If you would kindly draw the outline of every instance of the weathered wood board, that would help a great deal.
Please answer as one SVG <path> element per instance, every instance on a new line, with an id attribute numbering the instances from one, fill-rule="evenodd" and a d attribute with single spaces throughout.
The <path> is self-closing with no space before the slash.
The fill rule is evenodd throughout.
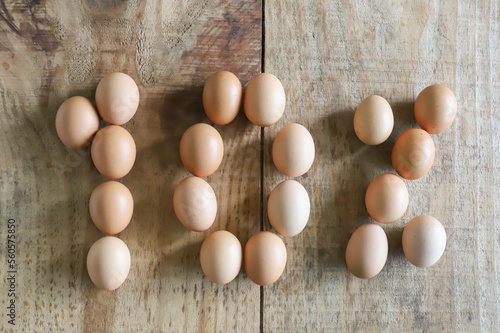
<path id="1" fill-rule="evenodd" d="M 499 324 L 499 199 L 500 115 L 498 111 L 499 89 L 499 3 L 494 1 L 413 1 L 402 4 L 398 1 L 313 1 L 296 2 L 266 1 L 265 22 L 265 71 L 279 76 L 287 89 L 287 111 L 280 124 L 265 130 L 266 159 L 264 177 L 266 198 L 275 185 L 284 179 L 270 162 L 272 138 L 283 123 L 298 122 L 306 126 L 315 138 L 317 157 L 311 171 L 299 180 L 310 193 L 313 210 L 309 224 L 302 234 L 286 241 L 289 252 L 289 262 L 285 273 L 278 283 L 264 290 L 264 331 L 269 332 L 302 331 L 324 332 L 499 332 Z M 402 220 L 384 227 L 389 239 L 389 256 L 386 266 L 378 276 L 368 281 L 357 279 L 346 270 L 344 256 L 348 239 L 357 227 L 371 221 L 364 205 L 364 195 L 369 182 L 380 173 L 393 171 L 390 155 L 395 139 L 406 129 L 417 126 L 413 113 L 414 99 L 424 87 L 436 83 L 445 84 L 456 92 L 459 108 L 457 119 L 446 132 L 433 136 L 437 151 L 434 165 L 429 174 L 419 180 L 406 182 L 410 192 L 410 206 Z M 401 248 L 401 234 L 406 222 L 421 214 L 431 214 L 441 221 L 448 234 L 447 248 L 439 263 L 428 269 L 414 268 L 405 258 Z M 357 139 L 352 126 L 354 112 L 361 99 L 374 94 L 384 96 L 392 106 L 395 116 L 395 128 L 387 143 L 374 147 L 366 146 Z"/>
<path id="2" fill-rule="evenodd" d="M 201 93 L 205 78 L 219 68 L 234 71 L 244 83 L 261 70 L 261 2 L 233 1 L 95 1 L 71 2 L 54 0 L 40 3 L 5 3 L 0 12 L 5 19 L 0 23 L 0 47 L 1 153 L 1 281 L 6 279 L 6 222 L 11 217 L 17 222 L 17 270 L 16 327 L 18 332 L 131 332 L 258 331 L 260 323 L 260 290 L 242 273 L 235 282 L 225 286 L 217 286 L 204 277 L 199 265 L 199 251 L 202 241 L 209 233 L 189 233 L 175 217 L 172 202 L 173 191 L 178 182 L 190 174 L 181 165 L 178 147 L 182 133 L 195 122 L 209 122 L 202 108 Z M 122 180 L 135 197 L 135 210 L 132 222 L 119 236 L 131 248 L 132 266 L 127 282 L 115 292 L 98 291 L 89 279 L 86 267 L 86 255 L 91 245 L 102 236 L 93 225 L 88 212 L 88 199 L 94 187 L 105 180 L 94 168 L 88 150 L 77 152 L 66 149 L 58 139 L 54 124 L 56 111 L 62 101 L 75 94 L 92 98 L 100 78 L 110 71 L 122 71 L 131 75 L 139 85 L 141 97 L 140 108 L 133 120 L 125 125 L 135 139 L 138 152 L 134 169 Z M 207 178 L 219 198 L 219 214 L 211 230 L 226 229 L 236 234 L 243 243 L 260 228 L 260 129 L 250 125 L 242 113 L 231 126 L 217 127 L 225 142 L 224 160 L 219 171 Z M 1 312 L 0 331 L 11 331 L 6 314 L 8 285 L 2 282 L 0 288 Z"/>
<path id="3" fill-rule="evenodd" d="M 399 1 L 352 1 L 336 0 L 274 1 L 95 1 L 68 2 L 60 0 L 13 2 L 1 0 L 0 5 L 0 281 L 0 332 L 382 332 L 499 332 L 499 209 L 500 117 L 498 101 L 500 96 L 500 4 L 494 1 L 413 1 L 402 5 Z M 128 281 L 114 293 L 97 290 L 90 281 L 84 264 L 89 247 L 103 235 L 94 227 L 88 212 L 88 200 L 94 187 L 105 180 L 93 167 L 89 150 L 75 152 L 63 147 L 53 125 L 58 105 L 74 94 L 92 98 L 98 81 L 109 71 L 125 71 L 138 82 L 142 100 L 137 115 L 126 126 L 136 141 L 138 152 L 135 168 L 122 181 L 132 191 L 135 201 L 134 217 L 128 228 L 119 235 L 131 249 L 132 265 Z M 286 240 L 289 260 L 283 277 L 270 287 L 259 288 L 243 272 L 228 286 L 216 286 L 204 276 L 199 265 L 199 249 L 204 238 L 213 231 L 224 228 L 236 234 L 242 243 L 263 227 L 270 230 L 265 204 L 273 187 L 286 178 L 277 171 L 271 160 L 272 139 L 282 125 L 296 121 L 309 128 L 315 140 L 317 158 L 309 173 L 296 179 L 310 192 L 312 215 L 304 233 Z M 248 122 L 242 111 L 232 124 L 217 127 L 226 144 L 223 165 L 208 180 L 218 196 L 219 212 L 214 226 L 205 233 L 187 232 L 177 220 L 172 207 L 173 188 L 189 173 L 182 166 L 177 148 L 183 131 L 196 122 L 209 122 L 202 109 L 201 94 L 204 79 L 219 68 L 233 71 L 244 84 L 264 66 L 264 70 L 280 77 L 287 93 L 287 107 L 282 121 L 262 131 Z M 375 175 L 393 171 L 389 160 L 393 142 L 405 129 L 416 126 L 412 107 L 418 92 L 431 83 L 444 83 L 456 92 L 459 105 L 458 117 L 448 131 L 434 136 L 437 154 L 432 171 L 422 179 L 407 182 L 411 205 L 401 221 L 384 227 L 389 238 L 389 257 L 385 268 L 374 280 L 358 280 L 347 271 L 344 258 L 347 241 L 356 227 L 371 221 L 364 206 L 364 192 Z M 448 234 L 447 250 L 436 266 L 419 270 L 407 262 L 401 249 L 401 233 L 405 223 L 420 214 L 432 214 L 442 222 Z M 364 96 L 380 94 L 389 101 L 395 113 L 395 129 L 388 142 L 376 147 L 363 146 L 352 129 L 353 112 Z M 8 324 L 9 284 L 7 240 L 9 219 L 16 220 L 16 327 Z"/>

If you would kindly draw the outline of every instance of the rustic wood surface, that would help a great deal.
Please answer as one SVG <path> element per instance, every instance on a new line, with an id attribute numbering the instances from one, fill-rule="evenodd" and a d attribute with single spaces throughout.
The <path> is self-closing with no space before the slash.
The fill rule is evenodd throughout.
<path id="1" fill-rule="evenodd" d="M 500 253 L 499 222 L 500 99 L 500 4 L 495 1 L 387 1 L 306 0 L 302 1 L 232 1 L 90 0 L 73 2 L 60 0 L 15 2 L 0 0 L 0 254 L 0 332 L 409 332 L 499 332 Z M 129 73 L 139 85 L 141 101 L 138 113 L 125 127 L 133 134 L 138 150 L 136 165 L 123 180 L 135 197 L 133 222 L 119 236 L 131 249 L 132 265 L 128 280 L 115 292 L 98 291 L 89 280 L 85 265 L 88 248 L 104 234 L 97 231 L 90 218 L 87 202 L 94 187 L 105 180 L 93 167 L 89 150 L 70 151 L 58 139 L 54 124 L 57 107 L 67 98 L 76 94 L 92 98 L 98 81 L 111 70 Z M 243 244 L 261 228 L 270 229 L 266 214 L 266 201 L 273 187 L 284 179 L 271 162 L 271 141 L 283 124 L 296 121 L 309 128 L 316 142 L 316 160 L 309 173 L 297 179 L 310 193 L 312 212 L 308 226 L 300 235 L 286 240 L 288 260 L 284 275 L 272 286 L 261 288 L 253 284 L 243 272 L 227 286 L 216 286 L 204 276 L 199 265 L 200 242 L 211 232 L 223 228 L 235 233 Z M 206 233 L 187 232 L 177 220 L 172 207 L 173 188 L 189 173 L 181 165 L 178 148 L 181 135 L 192 123 L 209 122 L 202 109 L 201 94 L 204 79 L 219 68 L 233 71 L 244 84 L 261 69 L 281 78 L 287 94 L 287 108 L 281 122 L 262 131 L 248 122 L 242 111 L 231 125 L 217 126 L 226 147 L 222 166 L 208 180 L 218 196 L 219 210 L 215 225 Z M 423 179 L 407 182 L 411 205 L 401 221 L 384 227 L 389 239 L 389 258 L 381 274 L 368 281 L 355 278 L 347 270 L 344 258 L 348 238 L 358 226 L 371 221 L 364 206 L 364 194 L 370 180 L 382 172 L 393 171 L 389 160 L 392 145 L 403 130 L 417 126 L 413 114 L 413 102 L 424 86 L 441 82 L 456 92 L 459 107 L 457 119 L 447 131 L 434 137 L 437 152 L 434 167 Z M 401 249 L 401 233 L 405 223 L 420 214 L 432 214 L 442 222 L 448 234 L 447 248 L 441 260 L 432 268 L 418 269 L 407 262 Z M 384 95 L 394 109 L 395 129 L 388 142 L 376 147 L 365 146 L 356 138 L 352 125 L 354 110 L 364 97 L 374 94 Z M 17 235 L 16 327 L 7 324 L 7 219 L 16 219 Z"/>

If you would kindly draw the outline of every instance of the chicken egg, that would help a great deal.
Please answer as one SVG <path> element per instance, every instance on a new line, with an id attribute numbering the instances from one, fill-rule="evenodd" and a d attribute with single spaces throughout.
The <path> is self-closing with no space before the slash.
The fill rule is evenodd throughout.
<path id="1" fill-rule="evenodd" d="M 314 140 L 308 130 L 302 125 L 296 123 L 292 123 L 284 126 L 277 134 L 274 140 L 272 148 L 272 155 L 274 163 L 278 170 L 285 175 L 291 177 L 297 177 L 306 173 L 310 168 L 314 162 L 315 152 Z"/>
<path id="2" fill-rule="evenodd" d="M 233 73 L 226 71 L 219 71 L 207 78 L 203 91 L 203 105 L 208 118 L 216 124 L 223 125 L 230 123 L 236 117 L 241 106 L 242 98 L 242 86 L 240 81 Z"/>
<path id="3" fill-rule="evenodd" d="M 446 130 L 451 124 L 455 118 L 457 113 L 457 101 L 454 93 L 447 87 L 443 85 L 436 84 L 428 87 L 421 91 L 416 100 L 414 108 L 415 116 L 416 120 L 421 128 L 432 134 L 437 134 Z"/>
<path id="4" fill-rule="evenodd" d="M 224 230 L 220 230 L 212 233 L 206 238 L 202 245 L 200 253 L 200 261 L 203 272 L 212 282 L 219 284 L 226 284 L 232 281 L 237 276 L 241 269 L 242 263 L 242 248 L 241 244 L 236 236 L 229 232 Z"/>
<path id="5" fill-rule="evenodd" d="M 286 237 L 291 237 L 300 233 L 305 227 L 309 219 L 310 211 L 310 203 L 308 193 L 302 185 L 294 180 L 286 180 L 275 187 L 270 194 L 268 202 L 268 215 L 270 223 L 277 232 Z"/>
<path id="6" fill-rule="evenodd" d="M 136 146 L 134 140 L 128 131 L 121 127 L 114 125 L 110 125 L 99 130 L 93 140 L 91 148 L 91 153 L 93 162 L 98 171 L 103 175 L 111 179 L 118 179 L 123 177 L 129 173 L 135 162 L 136 154 Z"/>
<path id="7" fill-rule="evenodd" d="M 173 200 L 174 210 L 180 222 L 188 229 L 194 231 L 205 231 L 211 227 L 216 217 L 217 211 L 217 200 L 213 189 L 206 181 L 201 178 L 195 177 L 188 177 L 179 183 L 174 192 Z"/>
<path id="8" fill-rule="evenodd" d="M 269 126 L 277 122 L 283 115 L 285 108 L 286 98 L 283 86 L 278 78 L 272 74 L 268 73 L 262 73 L 253 77 L 249 82 L 246 88 L 244 96 L 244 110 L 247 117 L 252 123 L 258 126 L 265 127 Z"/>
<path id="9" fill-rule="evenodd" d="M 188 128 L 181 138 L 180 147 L 180 154 L 182 162 L 186 169 L 195 176 L 201 177 L 205 177 L 210 175 L 217 170 L 221 163 L 223 158 L 224 150 L 222 138 L 217 130 L 213 127 L 204 123 L 198 123 Z"/>
<path id="10" fill-rule="evenodd" d="M 126 244 L 121 240 L 113 236 L 106 236 L 95 242 L 90 249 L 87 256 L 87 270 L 92 281 L 98 288 L 109 290 L 115 290 L 123 284 L 129 273 L 131 262 L 130 252 Z"/>
<path id="11" fill-rule="evenodd" d="M 95 96 L 97 108 L 101 116 L 107 123 L 117 125 L 122 125 L 129 121 L 135 114 L 138 108 L 139 102 L 139 91 L 136 83 L 129 75 L 118 72 L 107 74 L 100 82 L 97 87 Z"/>
<path id="12" fill-rule="evenodd" d="M 114 181 L 107 181 L 97 186 L 92 193 L 90 198 L 89 205 L 90 214 L 93 221 L 98 229 L 107 234 L 112 235 L 119 233 L 127 227 L 131 220 L 133 213 L 134 203 L 132 195 L 129 189 L 121 183 Z"/>
<path id="13" fill-rule="evenodd" d="M 377 275 L 384 267 L 387 259 L 388 251 L 388 242 L 387 237 L 384 231 L 379 225 L 373 224 L 364 224 L 355 231 L 349 240 L 346 250 L 346 262 L 348 267 L 352 274 L 359 278 L 368 279 Z"/>
<path id="14" fill-rule="evenodd" d="M 415 218 L 408 222 L 403 231 L 402 238 L 402 242 L 403 250 L 407 259 L 414 265 L 418 267 L 428 267 L 434 265 L 442 256 L 446 247 L 446 233 L 444 228 L 440 222 L 434 217 L 427 215 L 422 215 Z"/>
<path id="15" fill-rule="evenodd" d="M 59 108 L 56 115 L 56 122 L 55 122 L 57 134 L 64 145 L 72 149 L 81 149 L 85 148 L 91 143 L 93 135 L 96 133 L 99 127 L 99 117 L 97 112 L 91 102 L 91 101 L 84 97 L 78 96 L 74 96 L 63 102 Z"/>
<path id="16" fill-rule="evenodd" d="M 394 145 L 392 153 L 392 163 L 394 168 L 401 177 L 410 180 L 414 180 L 423 177 L 431 168 L 433 164 L 435 156 L 435 146 L 430 134 L 421 129 L 413 128 L 402 133 Z"/>
<path id="17" fill-rule="evenodd" d="M 386 173 L 376 177 L 370 184 L 366 192 L 365 201 L 368 212 L 372 218 L 381 223 L 391 223 L 401 218 L 406 211 L 409 203 L 409 196 L 407 188 L 403 180 L 394 174 Z"/>
<path id="18" fill-rule="evenodd" d="M 275 234 L 268 231 L 262 231 L 252 236 L 246 244 L 244 255 L 244 264 L 245 270 L 250 279 L 255 283 L 262 286 L 269 285 L 277 281 L 282 274 L 285 268 L 287 259 L 287 254 L 285 245 L 281 238 Z"/>
<path id="19" fill-rule="evenodd" d="M 392 132 L 394 124 L 394 118 L 392 110 L 388 102 L 381 96 L 374 95 L 366 98 L 359 104 L 354 116 L 354 125 L 355 133 L 362 142 L 369 145 L 377 145 L 383 143 L 389 137 Z"/>

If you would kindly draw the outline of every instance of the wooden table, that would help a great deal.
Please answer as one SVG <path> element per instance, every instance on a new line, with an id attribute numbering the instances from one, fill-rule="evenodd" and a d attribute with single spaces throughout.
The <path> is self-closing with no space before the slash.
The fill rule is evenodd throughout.
<path id="1" fill-rule="evenodd" d="M 55 0 L 18 2 L 1 0 L 0 5 L 0 237 L 2 260 L 0 264 L 0 332 L 411 332 L 499 332 L 500 300 L 500 205 L 500 111 L 500 4 L 496 1 L 396 1 L 305 0 L 301 1 L 138 1 L 71 1 Z M 125 125 L 136 141 L 138 152 L 135 167 L 123 180 L 135 198 L 134 220 L 119 236 L 131 248 L 132 266 L 128 279 L 116 292 L 99 291 L 90 281 L 86 268 L 86 255 L 91 245 L 103 235 L 93 225 L 87 208 L 92 189 L 106 179 L 94 169 L 88 150 L 74 151 L 65 148 L 57 137 L 54 124 L 56 111 L 65 99 L 76 94 L 92 98 L 98 81 L 111 70 L 130 74 L 140 86 L 141 102 L 135 118 Z M 271 156 L 272 139 L 283 124 L 298 121 L 310 130 L 316 142 L 316 159 L 309 173 L 297 179 L 310 193 L 312 212 L 308 227 L 298 236 L 285 239 L 288 255 L 286 271 L 275 284 L 262 288 L 252 283 L 243 271 L 233 282 L 223 286 L 212 284 L 204 275 L 198 262 L 201 243 L 210 232 L 223 228 L 235 233 L 243 244 L 260 229 L 271 229 L 266 214 L 266 201 L 273 187 L 286 178 L 275 169 Z M 209 122 L 202 108 L 201 93 L 205 78 L 220 68 L 234 72 L 245 85 L 259 71 L 271 72 L 281 79 L 288 97 L 284 117 L 276 124 L 263 130 L 249 123 L 243 112 L 228 126 L 215 126 L 224 139 L 225 153 L 221 168 L 207 179 L 217 194 L 220 209 L 214 226 L 205 233 L 188 232 L 177 220 L 172 205 L 173 189 L 188 173 L 181 164 L 178 149 L 181 134 L 195 122 Z M 396 138 L 406 129 L 417 126 L 413 114 L 414 99 L 425 86 L 435 83 L 445 84 L 455 92 L 459 103 L 458 117 L 446 132 L 433 136 L 437 150 L 435 164 L 427 176 L 408 183 L 411 205 L 401 221 L 384 227 L 389 240 L 389 258 L 383 271 L 371 280 L 359 280 L 348 272 L 344 258 L 346 245 L 354 229 L 371 221 L 363 202 L 368 183 L 379 173 L 393 171 L 389 157 Z M 420 214 L 433 214 L 445 227 L 448 237 L 446 250 L 440 261 L 429 269 L 417 269 L 406 260 L 401 248 L 401 232 L 406 222 Z M 395 128 L 389 140 L 380 146 L 365 146 L 355 136 L 352 124 L 354 111 L 363 97 L 379 93 L 389 101 L 395 114 Z M 7 242 L 9 219 L 16 220 L 16 327 L 8 324 L 8 288 Z"/>

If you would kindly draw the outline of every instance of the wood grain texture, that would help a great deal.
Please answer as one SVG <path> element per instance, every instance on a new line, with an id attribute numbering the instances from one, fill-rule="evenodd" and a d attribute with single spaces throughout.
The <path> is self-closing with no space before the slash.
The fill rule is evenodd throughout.
<path id="1" fill-rule="evenodd" d="M 191 124 L 209 121 L 203 111 L 201 95 L 205 78 L 219 69 L 231 70 L 245 83 L 261 69 L 261 1 L 76 1 L 51 1 L 0 2 L 0 108 L 0 142 L 1 146 L 0 175 L 1 250 L 0 279 L 6 280 L 6 223 L 9 218 L 16 218 L 18 231 L 17 332 L 198 332 L 258 331 L 260 316 L 260 292 L 243 273 L 230 285 L 217 286 L 204 277 L 199 264 L 199 252 L 203 239 L 212 231 L 226 229 L 236 234 L 242 243 L 259 230 L 260 194 L 260 129 L 250 125 L 243 114 L 228 126 L 217 127 L 225 142 L 224 160 L 219 170 L 208 179 L 219 199 L 219 213 L 214 226 L 206 233 L 187 232 L 175 217 L 171 200 L 175 186 L 189 174 L 182 166 L 178 150 L 181 135 Z M 130 247 L 133 265 L 126 283 L 115 292 L 100 291 L 92 285 L 86 269 L 86 255 L 91 245 L 103 235 L 93 225 L 88 210 L 88 201 L 93 188 L 105 180 L 93 167 L 89 150 L 73 151 L 65 148 L 58 139 L 54 124 L 57 108 L 69 96 L 82 95 L 92 99 L 98 82 L 107 72 L 122 71 L 132 76 L 140 86 L 141 102 L 136 116 L 125 126 L 135 139 L 138 153 L 134 169 L 122 180 L 135 197 L 135 210 L 131 224 L 119 236 Z M 0 286 L 0 306 L 6 310 L 8 285 L 3 282 Z M 0 321 L 0 332 L 13 331 L 3 310 Z"/>
<path id="2" fill-rule="evenodd" d="M 218 196 L 219 212 L 214 226 L 206 233 L 187 232 L 176 219 L 171 202 L 175 185 L 189 174 L 180 162 L 178 147 L 183 131 L 196 122 L 209 122 L 202 110 L 201 93 L 205 78 L 220 68 L 232 71 L 245 83 L 261 69 L 262 5 L 261 1 L 135 0 L 36 1 L 14 2 L 0 0 L 0 269 L 0 281 L 6 281 L 6 221 L 13 217 L 17 223 L 17 326 L 13 330 L 0 310 L 0 332 L 479 332 L 499 332 L 499 293 L 500 147 L 499 79 L 500 5 L 494 1 L 415 1 L 411 2 L 330 0 L 264 1 L 265 26 L 264 70 L 280 77 L 287 93 L 287 108 L 281 122 L 264 130 L 264 161 L 261 165 L 260 129 L 250 124 L 241 111 L 234 123 L 219 127 L 226 150 L 221 168 L 208 179 Z M 135 138 L 138 150 L 136 165 L 123 180 L 135 197 L 135 210 L 132 222 L 119 237 L 128 244 L 133 258 L 128 281 L 114 293 L 96 290 L 89 278 L 84 264 L 89 247 L 103 235 L 94 227 L 88 212 L 88 200 L 93 189 L 105 180 L 93 167 L 89 150 L 73 151 L 63 147 L 54 128 L 56 110 L 65 99 L 76 94 L 92 98 L 99 80 L 109 71 L 122 71 L 131 75 L 139 85 L 142 100 L 137 115 L 125 126 Z M 273 187 L 286 178 L 277 171 L 271 160 L 272 139 L 284 123 L 299 122 L 311 131 L 316 143 L 316 160 L 310 172 L 296 179 L 309 191 L 313 214 L 302 234 L 286 240 L 289 263 L 279 282 L 260 290 L 243 272 L 227 286 L 216 286 L 204 276 L 199 265 L 200 244 L 210 231 L 225 229 L 235 233 L 243 244 L 260 229 L 260 183 L 263 179 L 265 228 L 270 230 L 265 204 Z M 348 272 L 344 258 L 347 241 L 356 228 L 371 221 L 364 206 L 364 195 L 371 178 L 391 170 L 390 155 L 393 143 L 405 129 L 417 126 L 413 114 L 413 104 L 418 92 L 431 83 L 443 83 L 455 91 L 459 104 L 458 117 L 448 131 L 434 136 L 437 153 L 433 169 L 423 179 L 407 182 L 411 205 L 401 221 L 384 227 L 389 239 L 389 257 L 385 268 L 375 279 L 358 280 Z M 448 234 L 447 250 L 437 265 L 420 270 L 407 262 L 401 249 L 401 235 L 405 222 L 420 214 L 432 214 L 442 222 Z M 389 100 L 395 115 L 395 130 L 387 142 L 377 147 L 364 146 L 356 137 L 352 125 L 354 110 L 362 99 L 376 93 Z M 0 307 L 6 308 L 8 284 L 0 283 Z"/>
<path id="3" fill-rule="evenodd" d="M 415 1 L 402 4 L 397 1 L 327 1 L 315 0 L 288 2 L 269 0 L 265 7 L 265 71 L 281 77 L 287 93 L 287 108 L 281 122 L 265 130 L 265 163 L 264 182 L 265 202 L 273 187 L 286 178 L 276 170 L 271 161 L 272 139 L 283 124 L 296 121 L 306 126 L 315 138 L 317 157 L 311 170 L 297 180 L 305 186 L 311 196 L 312 214 L 308 226 L 299 236 L 286 240 L 289 257 L 285 273 L 277 283 L 264 289 L 263 332 L 499 332 L 499 213 L 498 204 L 500 179 L 498 175 L 499 131 L 499 3 L 494 1 Z M 348 239 L 357 227 L 371 221 L 364 205 L 364 195 L 369 182 L 380 173 L 393 172 L 390 155 L 395 139 L 406 129 L 417 126 L 413 114 L 414 99 L 423 88 L 434 83 L 445 84 L 456 92 L 459 108 L 457 119 L 446 132 L 433 136 L 437 151 L 435 163 L 428 175 L 416 181 L 406 181 L 410 194 L 410 207 L 400 222 L 384 227 L 389 240 L 389 254 L 386 266 L 378 276 L 368 281 L 355 278 L 346 268 L 344 257 Z M 401 248 L 401 234 L 406 222 L 420 214 L 432 214 L 442 222 L 448 234 L 447 248 L 441 260 L 430 269 L 418 269 L 407 262 Z M 395 129 L 388 141 L 380 146 L 365 146 L 356 137 L 353 128 L 353 113 L 362 99 L 373 94 L 384 96 L 392 106 L 395 116 Z"/>

